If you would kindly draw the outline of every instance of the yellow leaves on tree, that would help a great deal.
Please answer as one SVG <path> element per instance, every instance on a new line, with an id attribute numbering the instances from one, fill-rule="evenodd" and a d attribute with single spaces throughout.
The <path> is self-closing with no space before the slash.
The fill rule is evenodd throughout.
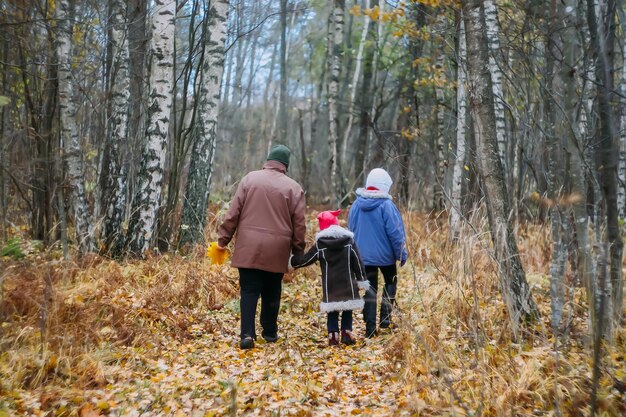
<path id="1" fill-rule="evenodd" d="M 220 249 L 217 242 L 211 242 L 208 247 L 206 255 L 210 259 L 211 263 L 217 265 L 221 265 L 225 263 L 229 259 L 230 255 L 229 251 L 225 249 Z"/>

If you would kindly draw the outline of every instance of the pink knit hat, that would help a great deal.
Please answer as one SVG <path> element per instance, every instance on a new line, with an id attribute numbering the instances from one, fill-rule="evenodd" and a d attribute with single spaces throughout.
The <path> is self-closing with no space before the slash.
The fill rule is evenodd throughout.
<path id="1" fill-rule="evenodd" d="M 340 213 L 340 209 L 335 211 L 324 211 L 319 213 L 317 217 L 319 224 L 320 230 L 324 230 L 333 225 L 338 225 L 338 220 L 337 218 Z"/>

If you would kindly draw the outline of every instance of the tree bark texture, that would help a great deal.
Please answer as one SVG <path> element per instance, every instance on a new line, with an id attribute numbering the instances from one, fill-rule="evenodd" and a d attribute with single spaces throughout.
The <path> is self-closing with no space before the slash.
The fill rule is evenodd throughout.
<path id="1" fill-rule="evenodd" d="M 446 106 L 444 88 L 440 85 L 436 85 L 435 90 L 437 106 L 436 109 L 437 131 L 436 137 L 435 170 L 435 179 L 433 197 L 433 210 L 440 211 L 444 209 L 444 195 L 445 183 L 446 161 L 445 118 L 445 108 Z M 445 54 L 443 48 L 444 42 L 441 42 L 442 47 L 437 53 L 437 58 L 435 63 L 437 74 L 442 74 L 444 70 L 444 64 Z M 436 26 L 438 33 L 445 33 L 446 29 L 446 16 L 443 14 L 438 14 Z"/>
<path id="2" fill-rule="evenodd" d="M 509 164 L 507 158 L 507 140 L 506 136 L 504 95 L 502 83 L 502 78 L 503 74 L 500 64 L 500 26 L 498 20 L 496 0 L 485 0 L 484 3 L 486 30 L 489 50 L 489 69 L 491 74 L 496 126 L 497 141 L 499 154 L 505 171 L 505 178 L 508 171 Z"/>
<path id="3" fill-rule="evenodd" d="M 465 164 L 466 144 L 467 102 L 467 93 L 466 89 L 467 77 L 466 70 L 467 51 L 464 22 L 461 17 L 459 22 L 458 37 L 457 70 L 457 89 L 456 93 L 457 111 L 456 136 L 456 148 L 452 179 L 452 186 L 450 194 L 450 227 L 451 239 L 455 242 L 459 237 L 461 222 L 461 215 L 462 211 L 461 202 L 461 195 Z"/>
<path id="4" fill-rule="evenodd" d="M 463 14 L 466 31 L 466 40 L 468 48 L 468 83 L 469 101 L 477 144 L 478 167 L 486 202 L 491 235 L 495 251 L 495 257 L 498 264 L 501 291 L 509 313 L 509 317 L 514 335 L 518 336 L 521 322 L 534 318 L 539 314 L 531 294 L 520 259 L 517 245 L 510 221 L 510 214 L 503 168 L 499 155 L 491 78 L 488 66 L 488 50 L 483 11 L 481 0 L 469 0 L 463 4 Z"/>
<path id="5" fill-rule="evenodd" d="M 344 0 L 333 0 L 334 4 L 333 11 L 333 27 L 332 36 L 327 40 L 331 45 L 330 68 L 328 92 L 329 122 L 329 139 L 328 141 L 330 154 L 329 161 L 329 170 L 331 177 L 331 190 L 332 200 L 335 204 L 339 205 L 341 197 L 340 192 L 340 175 L 338 155 L 339 153 L 338 122 L 339 118 L 337 106 L 338 107 L 339 80 L 341 72 L 341 50 L 343 42 L 344 10 Z"/>
<path id="6" fill-rule="evenodd" d="M 85 253 L 92 250 L 92 238 L 89 226 L 88 212 L 85 194 L 82 153 L 78 128 L 76 120 L 76 109 L 75 93 L 73 87 L 76 83 L 72 76 L 72 62 L 73 5 L 70 0 L 62 0 L 57 2 L 55 13 L 57 24 L 56 51 L 59 64 L 58 69 L 58 84 L 59 106 L 61 129 L 61 138 L 63 145 L 67 179 L 70 190 L 70 206 L 73 213 L 77 247 L 80 253 Z"/>
<path id="7" fill-rule="evenodd" d="M 565 187 L 564 180 L 564 155 L 562 151 L 565 147 L 562 124 L 557 121 L 567 118 L 562 112 L 563 107 L 564 87 L 561 78 L 561 74 L 556 65 L 563 65 L 563 45 L 559 37 L 557 26 L 558 13 L 556 0 L 552 0 L 546 14 L 546 72 L 546 84 L 544 88 L 544 108 L 546 121 L 545 136 L 547 155 L 547 184 L 552 236 L 552 256 L 550 268 L 551 322 L 552 328 L 556 335 L 559 331 L 565 300 L 565 269 L 567 258 L 567 226 L 568 222 L 565 209 L 560 203 L 564 196 Z"/>
<path id="8" fill-rule="evenodd" d="M 127 172 L 124 162 L 123 153 L 128 135 L 130 88 L 128 38 L 128 33 L 126 21 L 126 3 L 121 0 L 112 0 L 110 14 L 112 65 L 109 88 L 111 104 L 111 111 L 108 121 L 106 152 L 105 160 L 106 164 L 104 181 L 103 199 L 104 215 L 101 238 L 105 251 L 115 251 L 114 246 L 120 245 L 123 237 L 121 232 L 125 213 L 127 182 Z"/>
<path id="9" fill-rule="evenodd" d="M 342 154 L 342 160 L 347 161 L 347 152 L 353 120 L 353 114 L 355 105 L 356 93 L 360 76 L 361 66 L 363 59 L 363 54 L 369 28 L 370 19 L 369 15 L 365 14 L 356 60 L 356 64 L 351 83 L 351 89 L 347 112 L 348 118 L 344 131 L 341 156 Z M 363 7 L 365 9 L 369 9 L 369 0 L 365 0 Z M 345 172 L 348 171 L 346 166 Z"/>
<path id="10" fill-rule="evenodd" d="M 210 20 L 207 27 L 208 31 L 204 53 L 204 61 L 202 65 L 202 75 L 200 89 L 198 122 L 200 135 L 194 143 L 192 152 L 188 179 L 186 188 L 180 237 L 180 243 L 199 242 L 203 239 L 209 200 L 210 185 L 213 169 L 213 160 L 215 153 L 221 84 L 225 55 L 225 44 L 229 4 L 228 0 L 220 0 L 212 3 L 207 15 Z"/>
<path id="11" fill-rule="evenodd" d="M 606 223 L 609 246 L 610 282 L 611 291 L 601 290 L 602 293 L 611 293 L 611 300 L 606 302 L 609 321 L 605 328 L 607 337 L 612 334 L 613 324 L 621 325 L 623 302 L 622 259 L 623 245 L 619 223 L 619 216 L 617 203 L 618 167 L 618 155 L 619 151 L 614 116 L 615 109 L 612 102 L 614 98 L 613 65 L 613 60 L 615 37 L 615 24 L 616 4 L 614 0 L 607 0 L 604 13 L 597 17 L 593 0 L 587 0 L 587 18 L 593 52 L 596 62 L 596 78 L 600 128 L 597 137 L 599 159 L 602 168 L 600 172 L 602 192 L 606 208 Z"/>
<path id="12" fill-rule="evenodd" d="M 279 143 L 285 144 L 287 137 L 287 86 L 288 82 L 287 63 L 287 10 L 288 0 L 281 0 L 280 3 L 281 10 L 280 17 L 280 27 L 281 31 L 280 44 L 280 78 L 279 119 L 279 123 L 277 139 Z"/>
<path id="13" fill-rule="evenodd" d="M 130 251 L 139 255 L 143 254 L 153 243 L 153 236 L 156 228 L 161 200 L 164 172 L 165 155 L 168 141 L 173 93 L 173 50 L 174 44 L 176 0 L 156 0 L 151 20 L 152 38 L 150 47 L 151 61 L 150 71 L 148 112 L 145 131 L 145 143 L 138 178 L 138 185 L 133 207 L 128 238 Z"/>

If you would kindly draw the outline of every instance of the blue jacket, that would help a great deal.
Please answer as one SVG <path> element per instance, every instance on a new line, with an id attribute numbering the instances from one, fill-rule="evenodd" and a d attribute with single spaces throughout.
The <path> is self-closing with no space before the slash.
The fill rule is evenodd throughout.
<path id="1" fill-rule="evenodd" d="M 360 188 L 355 191 L 358 197 L 349 211 L 348 223 L 349 229 L 354 232 L 355 240 L 365 266 L 382 266 L 395 264 L 396 260 L 405 263 L 408 255 L 405 245 L 405 234 L 404 225 L 399 211 L 392 201 L 392 197 L 386 193 L 378 191 L 370 191 Z"/>

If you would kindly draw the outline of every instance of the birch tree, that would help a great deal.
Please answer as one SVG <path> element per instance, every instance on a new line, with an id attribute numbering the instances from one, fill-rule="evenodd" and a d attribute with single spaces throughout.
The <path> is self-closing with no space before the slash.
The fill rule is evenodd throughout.
<path id="1" fill-rule="evenodd" d="M 365 50 L 365 56 L 363 60 L 363 79 L 359 95 L 360 101 L 360 115 L 359 132 L 356 147 L 355 156 L 355 178 L 366 171 L 366 161 L 368 145 L 368 138 L 370 135 L 370 127 L 372 112 L 374 109 L 374 101 L 373 93 L 375 86 L 375 73 L 374 62 L 376 59 L 379 39 L 378 30 L 374 32 L 374 22 L 370 18 L 369 21 L 367 31 L 372 33 L 375 44 Z M 374 0 L 373 5 L 377 5 L 377 0 Z M 377 27 L 380 27 L 380 22 L 377 22 Z"/>
<path id="2" fill-rule="evenodd" d="M 88 211 L 85 196 L 82 154 L 78 127 L 76 121 L 76 110 L 75 93 L 72 87 L 76 84 L 72 77 L 72 62 L 73 4 L 71 0 L 59 0 L 55 12 L 57 26 L 56 49 L 58 64 L 58 95 L 61 130 L 61 139 L 63 144 L 65 165 L 67 178 L 70 189 L 70 206 L 73 214 L 76 233 L 76 242 L 80 253 L 85 253 L 93 250 L 91 233 L 89 229 Z"/>
<path id="3" fill-rule="evenodd" d="M 463 18 L 466 30 L 469 100 L 477 146 L 478 169 L 485 198 L 490 229 L 498 270 L 501 291 L 508 311 L 513 333 L 517 338 L 521 322 L 537 317 L 538 311 L 530 291 L 521 262 L 509 215 L 510 213 L 503 167 L 499 155 L 497 140 L 492 84 L 488 64 L 488 50 L 485 23 L 481 0 L 469 0 L 463 4 Z"/>
<path id="4" fill-rule="evenodd" d="M 342 160 L 346 160 L 348 146 L 353 120 L 356 94 L 363 57 L 363 53 L 369 29 L 370 18 L 368 14 L 364 14 L 364 20 L 356 60 L 356 64 L 351 83 L 351 90 L 347 113 L 348 117 L 343 137 L 342 150 Z M 365 0 L 363 6 L 364 9 L 369 9 L 369 0 Z"/>
<path id="5" fill-rule="evenodd" d="M 339 81 L 341 70 L 341 49 L 343 42 L 344 10 L 344 0 L 334 0 L 334 5 L 332 13 L 333 17 L 333 27 L 332 36 L 328 38 L 328 42 L 331 46 L 330 67 L 330 71 L 328 91 L 329 125 L 329 138 L 328 142 L 330 155 L 329 160 L 329 172 L 331 176 L 331 193 L 334 197 L 333 200 L 337 205 L 341 199 L 340 184 L 340 176 L 338 152 L 338 122 L 339 118 L 338 114 L 337 105 L 339 89 Z"/>
<path id="6" fill-rule="evenodd" d="M 466 140 L 467 99 L 466 84 L 467 80 L 466 69 L 467 51 L 465 35 L 465 25 L 461 16 L 458 26 L 457 81 L 456 99 L 457 109 L 456 138 L 456 144 L 455 159 L 453 167 L 452 186 L 450 194 L 450 231 L 452 240 L 457 240 L 459 236 L 461 224 L 461 203 L 462 181 L 464 172 L 466 148 Z"/>
<path id="7" fill-rule="evenodd" d="M 132 212 L 128 238 L 130 250 L 136 254 L 143 254 L 152 244 L 160 206 L 163 183 L 165 155 L 168 140 L 172 101 L 173 81 L 173 48 L 174 44 L 176 0 L 156 0 L 151 18 L 151 30 L 152 34 L 150 49 L 151 63 L 150 67 L 148 111 L 145 130 L 145 144 L 143 149 L 141 165 L 138 175 L 138 185 Z"/>
<path id="8" fill-rule="evenodd" d="M 489 71 L 491 76 L 492 82 L 497 140 L 499 154 L 506 174 L 509 170 L 507 158 L 506 143 L 505 109 L 502 82 L 503 73 L 499 63 L 500 49 L 500 30 L 498 20 L 496 0 L 484 0 L 484 6 L 486 29 L 489 51 Z"/>
<path id="9" fill-rule="evenodd" d="M 619 218 L 623 221 L 626 217 L 626 36 L 624 36 L 622 42 L 622 69 L 620 86 L 622 98 L 621 99 L 619 133 L 620 131 L 619 146 L 619 164 L 618 173 L 619 177 L 618 198 L 618 202 Z M 622 34 L 626 33 L 626 6 L 622 1 L 622 6 L 619 11 Z"/>
<path id="10" fill-rule="evenodd" d="M 587 182 L 585 177 L 583 148 L 584 126 L 582 121 L 586 113 L 584 109 L 586 105 L 584 95 L 579 97 L 577 91 L 581 85 L 584 93 L 586 80 L 580 80 L 577 74 L 582 71 L 581 62 L 582 49 L 578 43 L 578 37 L 576 31 L 579 21 L 577 14 L 577 0 L 566 0 L 557 19 L 557 23 L 561 25 L 560 34 L 563 53 L 563 62 L 560 68 L 560 84 L 563 91 L 563 116 L 557 126 L 557 135 L 565 138 L 565 147 L 569 168 L 568 189 L 571 196 L 571 207 L 568 207 L 567 215 L 573 219 L 573 226 L 575 230 L 576 266 L 579 278 L 586 288 L 588 300 L 594 300 L 596 292 L 595 287 L 595 281 L 591 274 L 591 246 L 589 242 L 588 217 L 585 196 L 587 192 Z M 589 302 L 590 315 L 593 323 L 596 313 L 594 302 Z M 579 71 L 572 71 L 573 67 Z M 583 107 L 582 112 L 579 105 Z"/>
<path id="11" fill-rule="evenodd" d="M 557 21 L 562 17 L 554 4 L 546 12 L 546 84 L 544 88 L 544 105 L 545 117 L 547 122 L 544 128 L 547 153 L 547 181 L 550 216 L 552 235 L 552 256 L 550 268 L 551 324 L 554 332 L 558 332 L 565 301 L 565 269 L 567 257 L 567 233 L 568 221 L 565 209 L 561 204 L 565 188 L 564 179 L 564 155 L 562 151 L 565 146 L 562 134 L 564 125 L 557 120 L 564 120 L 566 115 L 559 110 L 564 108 L 563 96 L 564 88 L 561 73 L 556 66 L 563 63 L 562 51 L 563 46 L 557 30 Z"/>
<path id="12" fill-rule="evenodd" d="M 619 223 L 619 218 L 617 202 L 618 156 L 617 135 L 615 131 L 614 109 L 611 103 L 613 94 L 613 64 L 612 60 L 615 38 L 615 23 L 616 3 L 612 0 L 607 0 L 605 8 L 600 8 L 605 12 L 597 16 L 594 0 L 587 0 L 587 20 L 596 68 L 595 76 L 598 105 L 599 128 L 597 134 L 596 140 L 599 145 L 597 151 L 602 167 L 600 173 L 602 193 L 604 198 L 607 235 L 609 246 L 609 257 L 610 273 L 609 288 L 599 288 L 601 300 L 598 321 L 598 327 L 603 335 L 609 336 L 612 332 L 612 324 L 621 322 L 623 301 L 622 259 L 623 245 Z M 605 324 L 603 317 L 608 319 Z"/>
<path id="13" fill-rule="evenodd" d="M 109 86 L 111 105 L 111 111 L 108 122 L 108 132 L 104 158 L 106 167 L 103 172 L 104 183 L 103 198 L 104 215 L 101 238 L 107 251 L 121 243 L 121 233 L 125 210 L 127 183 L 127 172 L 122 151 L 128 136 L 130 89 L 129 64 L 129 57 L 126 20 L 126 2 L 119 0 L 111 0 L 110 23 L 111 32 L 110 45 L 112 57 L 112 66 Z"/>
<path id="14" fill-rule="evenodd" d="M 445 154 L 445 106 L 446 108 L 444 87 L 441 83 L 437 83 L 435 87 L 436 103 L 436 112 L 437 128 L 435 150 L 435 180 L 433 198 L 433 209 L 440 212 L 444 207 L 444 200 L 443 200 L 445 184 L 446 159 Z M 440 49 L 438 50 L 435 65 L 438 77 L 443 73 L 445 56 L 444 47 L 445 42 L 442 41 Z M 440 13 L 437 18 L 437 22 L 435 26 L 442 37 L 446 30 L 446 17 L 444 13 Z"/>
<path id="15" fill-rule="evenodd" d="M 189 175 L 186 187 L 180 238 L 180 243 L 197 242 L 202 239 L 206 221 L 216 139 L 221 85 L 225 54 L 224 44 L 225 44 L 229 4 L 228 0 L 221 0 L 211 3 L 205 18 L 209 19 L 204 50 L 199 98 L 198 128 L 199 136 L 194 143 L 191 158 Z"/>

